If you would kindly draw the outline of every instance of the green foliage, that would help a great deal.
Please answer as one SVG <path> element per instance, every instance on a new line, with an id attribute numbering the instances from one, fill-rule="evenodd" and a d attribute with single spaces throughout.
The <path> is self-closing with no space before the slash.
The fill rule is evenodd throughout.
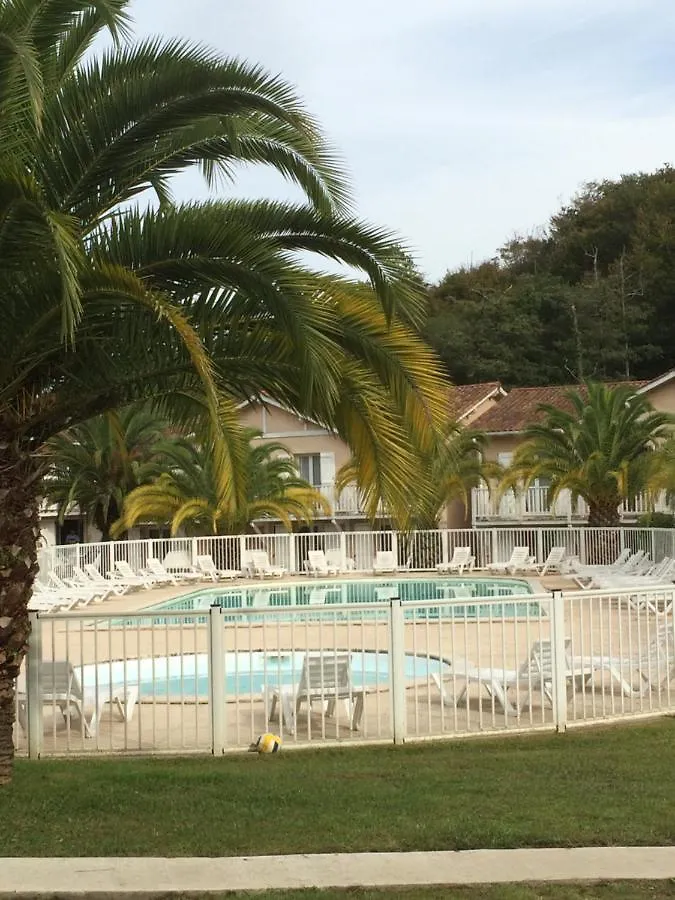
<path id="1" fill-rule="evenodd" d="M 619 180 L 588 184 L 570 204 L 554 214 L 541 236 L 514 239 L 501 249 L 498 258 L 473 268 L 451 272 L 430 290 L 431 313 L 424 332 L 440 353 L 452 378 L 458 382 L 500 379 L 508 386 L 571 382 L 587 378 L 616 380 L 654 377 L 675 364 L 675 313 L 671 301 L 675 288 L 675 170 L 667 166 L 651 174 L 626 175 Z"/>
<path id="2" fill-rule="evenodd" d="M 0 425 L 32 452 L 61 431 L 101 413 L 146 398 L 161 398 L 162 412 L 173 422 L 190 427 L 195 418 L 194 394 L 225 432 L 219 445 L 229 460 L 220 470 L 232 502 L 244 502 L 235 476 L 244 464 L 244 443 L 237 424 L 237 404 L 265 394 L 339 432 L 358 458 L 366 501 L 374 508 L 382 497 L 402 516 L 408 507 L 418 451 L 430 441 L 443 416 L 444 396 L 436 361 L 417 333 L 425 315 L 425 295 L 398 240 L 384 230 L 359 221 L 351 211 L 348 187 L 335 155 L 290 85 L 259 67 L 180 40 L 151 39 L 127 43 L 127 0 L 5 0 L 0 6 L 0 95 L 0 291 L 5 299 L 0 344 Z M 174 175 L 197 166 L 213 188 L 249 163 L 269 167 L 297 186 L 304 199 L 295 204 L 237 200 L 173 204 L 170 184 Z M 328 257 L 355 276 L 321 274 L 319 261 Z M 113 46 L 102 53 L 91 52 L 96 40 L 113 35 Z M 152 192 L 161 200 L 155 212 L 144 203 Z"/>
<path id="3" fill-rule="evenodd" d="M 280 519 L 290 531 L 294 520 L 310 522 L 318 509 L 330 515 L 330 506 L 320 493 L 298 475 L 295 465 L 286 447 L 278 442 L 257 443 L 261 433 L 251 430 L 246 432 L 247 443 L 242 474 L 244 501 L 234 505 L 220 487 L 223 477 L 219 469 L 226 457 L 213 451 L 213 447 L 191 438 L 173 439 L 157 447 L 166 470 L 151 483 L 139 486 L 129 493 L 125 500 L 120 520 L 113 529 L 114 535 L 143 521 L 169 524 L 174 535 L 181 529 L 192 535 L 245 533 L 254 521 L 266 518 Z"/>
<path id="4" fill-rule="evenodd" d="M 637 523 L 638 527 L 647 528 L 671 528 L 675 527 L 675 515 L 670 513 L 658 512 L 652 512 L 642 515 L 638 518 Z"/>
<path id="5" fill-rule="evenodd" d="M 44 483 L 44 495 L 48 502 L 57 505 L 61 521 L 75 504 L 87 515 L 102 535 L 102 540 L 109 540 L 111 526 L 119 518 L 125 497 L 131 490 L 157 476 L 162 468 L 161 444 L 169 430 L 168 423 L 158 417 L 150 407 L 132 407 L 117 411 L 112 411 L 71 428 L 49 440 L 44 451 L 49 467 Z"/>
<path id="6" fill-rule="evenodd" d="M 589 506 L 589 526 L 615 526 L 619 524 L 618 506 L 623 499 L 631 499 L 643 491 L 652 489 L 666 467 L 671 466 L 662 446 L 670 435 L 675 419 L 667 414 L 654 411 L 646 398 L 623 386 L 612 389 L 600 383 L 586 382 L 582 389 L 567 391 L 565 409 L 541 404 L 544 421 L 530 425 L 525 431 L 523 444 L 517 449 L 511 466 L 503 480 L 502 489 L 516 489 L 522 483 L 526 488 L 537 477 L 549 479 L 549 500 L 552 504 L 563 490 L 570 491 L 574 502 L 581 496 Z"/>

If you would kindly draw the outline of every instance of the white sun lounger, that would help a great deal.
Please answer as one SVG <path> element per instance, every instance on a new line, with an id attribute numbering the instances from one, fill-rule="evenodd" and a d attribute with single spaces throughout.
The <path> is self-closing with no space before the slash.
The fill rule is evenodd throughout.
<path id="1" fill-rule="evenodd" d="M 511 558 L 505 562 L 494 562 L 489 564 L 487 568 L 492 572 L 504 572 L 512 574 L 519 571 L 535 570 L 535 559 L 530 554 L 529 547 L 525 546 L 515 546 L 512 552 Z"/>
<path id="2" fill-rule="evenodd" d="M 324 576 L 336 576 L 339 572 L 339 567 L 328 563 L 325 554 L 323 550 L 309 550 L 304 563 L 305 570 L 307 574 L 315 577 Z"/>
<path id="3" fill-rule="evenodd" d="M 381 550 L 377 552 L 372 565 L 373 571 L 375 574 L 384 573 L 390 573 L 397 572 L 399 569 L 397 562 L 396 554 L 392 551 Z"/>
<path id="4" fill-rule="evenodd" d="M 233 579 L 243 576 L 240 570 L 218 568 L 210 554 L 203 554 L 196 557 L 196 564 L 198 571 L 198 577 L 203 577 L 208 578 L 215 582 L 220 579 Z"/>
<path id="5" fill-rule="evenodd" d="M 440 573 L 458 572 L 459 574 L 463 573 L 465 569 L 470 572 L 473 570 L 475 563 L 475 558 L 471 553 L 471 547 L 467 546 L 454 548 L 452 559 L 448 562 L 443 562 L 436 564 L 436 570 Z"/>
<path id="6" fill-rule="evenodd" d="M 287 574 L 287 569 L 282 566 L 278 566 L 270 564 L 268 553 L 265 551 L 249 551 L 249 564 L 254 576 L 262 578 L 267 577 L 281 577 Z"/>

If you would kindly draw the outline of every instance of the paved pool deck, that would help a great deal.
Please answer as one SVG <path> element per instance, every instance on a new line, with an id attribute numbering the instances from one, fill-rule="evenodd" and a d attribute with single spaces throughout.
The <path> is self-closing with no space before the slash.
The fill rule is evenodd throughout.
<path id="1" fill-rule="evenodd" d="M 675 847 L 601 847 L 597 848 L 493 850 L 302 855 L 217 858 L 0 858 L 0 897 L 139 897 L 201 896 L 224 891 L 271 891 L 285 889 L 491 884 L 500 883 L 579 882 L 630 880 L 663 880 L 675 878 Z"/>

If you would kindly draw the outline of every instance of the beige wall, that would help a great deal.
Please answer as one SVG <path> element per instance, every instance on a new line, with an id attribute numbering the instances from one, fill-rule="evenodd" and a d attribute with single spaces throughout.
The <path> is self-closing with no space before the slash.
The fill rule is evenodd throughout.
<path id="1" fill-rule="evenodd" d="M 484 455 L 486 461 L 497 462 L 500 453 L 513 453 L 522 441 L 522 435 L 515 433 L 514 434 L 496 435 L 488 435 L 488 440 Z"/>
<path id="2" fill-rule="evenodd" d="M 675 413 L 675 378 L 645 393 L 644 395 L 657 411 L 670 413 Z"/>
<path id="3" fill-rule="evenodd" d="M 295 414 L 271 405 L 264 408 L 261 404 L 253 404 L 241 410 L 241 422 L 247 427 L 253 427 L 263 432 L 261 441 L 274 440 L 284 444 L 293 455 L 331 453 L 335 456 L 335 471 L 350 460 L 351 454 L 348 446 L 342 439 L 313 422 L 305 420 Z"/>

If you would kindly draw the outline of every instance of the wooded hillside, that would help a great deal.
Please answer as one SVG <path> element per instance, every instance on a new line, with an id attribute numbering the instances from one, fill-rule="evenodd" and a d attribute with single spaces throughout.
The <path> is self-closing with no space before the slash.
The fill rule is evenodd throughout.
<path id="1" fill-rule="evenodd" d="M 555 214 L 539 236 L 515 239 L 499 250 L 498 256 L 473 268 L 452 271 L 430 289 L 430 312 L 425 335 L 441 356 L 453 381 L 461 383 L 499 379 L 507 386 L 569 383 L 581 378 L 609 379 L 650 378 L 675 365 L 675 168 L 665 167 L 652 174 L 626 175 L 619 180 L 588 184 L 572 203 Z"/>

